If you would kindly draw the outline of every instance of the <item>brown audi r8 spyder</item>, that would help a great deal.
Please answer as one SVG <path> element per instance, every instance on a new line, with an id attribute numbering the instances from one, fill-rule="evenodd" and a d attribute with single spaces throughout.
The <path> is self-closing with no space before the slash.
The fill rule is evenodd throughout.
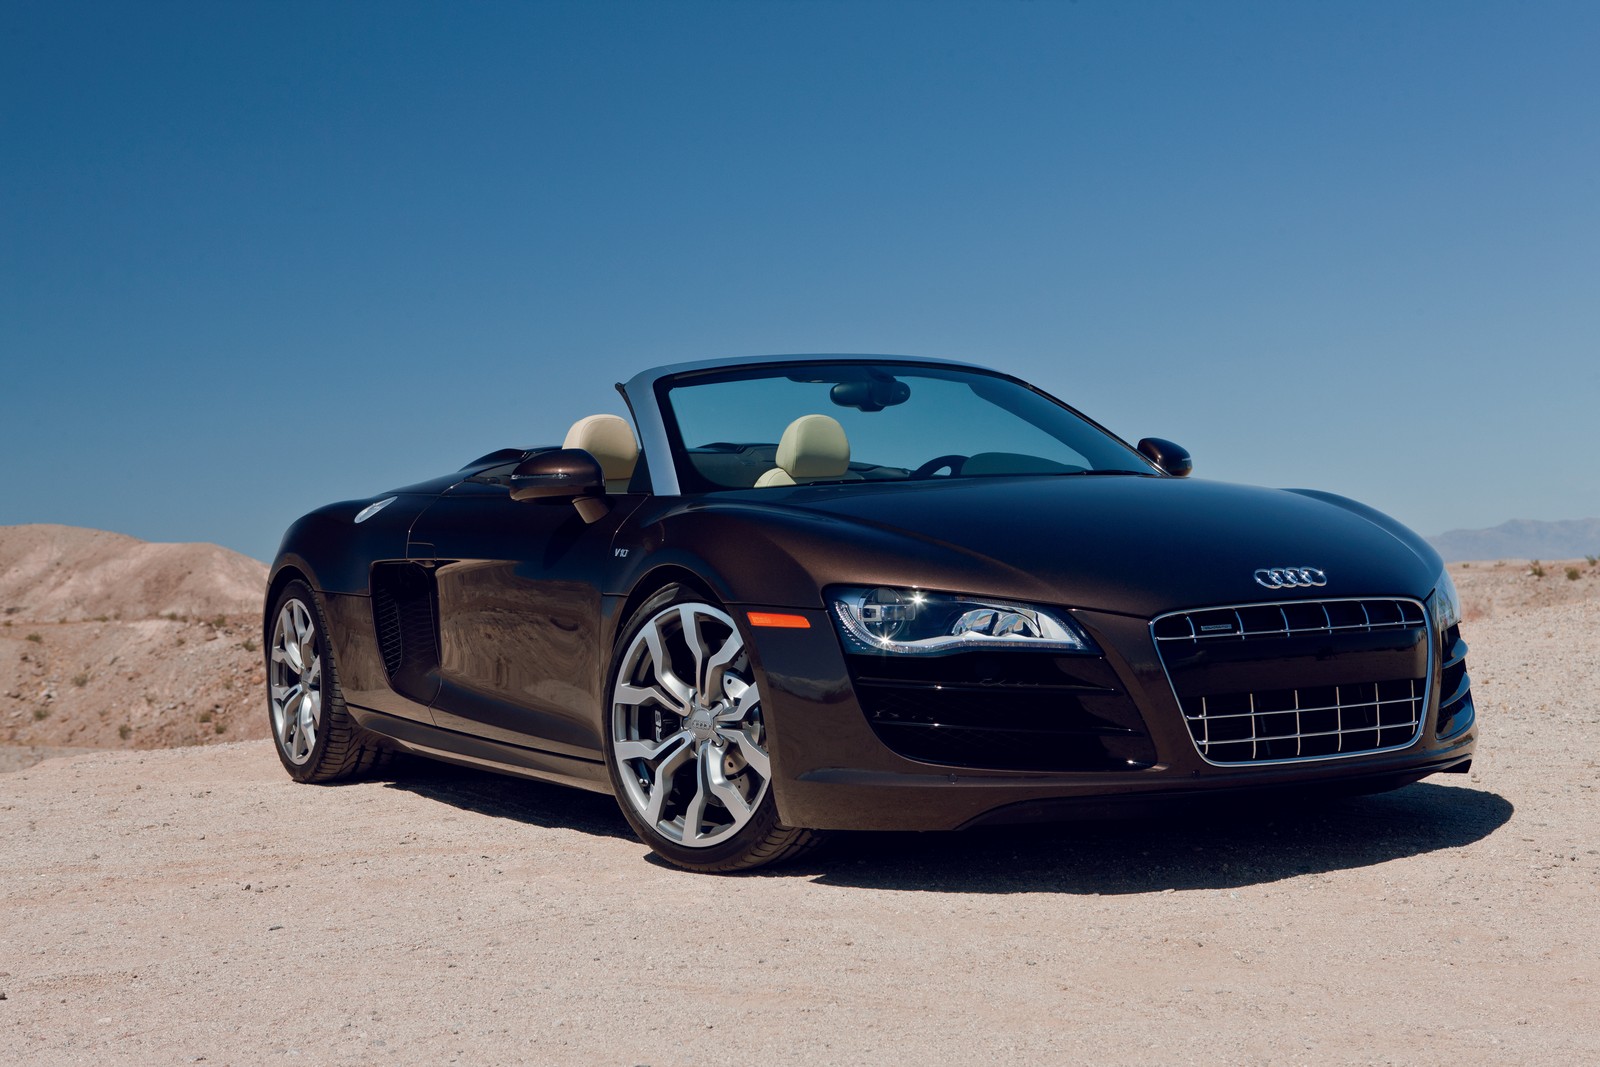
<path id="1" fill-rule="evenodd" d="M 947 829 L 1094 814 L 1203 797 L 1385 789 L 1470 765 L 1477 736 L 1456 594 L 1437 553 L 1400 523 L 1342 496 L 1189 480 L 1189 455 L 1159 438 L 1130 446 L 1061 402 L 1008 375 L 964 364 L 901 357 L 813 355 L 683 364 L 644 372 L 619 388 L 632 415 L 577 418 L 560 447 L 501 449 L 431 481 L 314 510 L 289 528 L 271 572 L 264 623 L 271 727 L 283 765 L 297 781 L 329 781 L 364 772 L 394 750 L 612 793 L 639 836 L 669 862 L 706 872 L 747 868 L 796 855 L 829 829 Z"/>

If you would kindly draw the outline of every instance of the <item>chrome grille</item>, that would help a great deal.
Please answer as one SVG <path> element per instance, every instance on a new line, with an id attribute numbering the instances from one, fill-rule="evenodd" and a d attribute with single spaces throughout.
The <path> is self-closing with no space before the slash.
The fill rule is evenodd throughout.
<path id="1" fill-rule="evenodd" d="M 1172 613 L 1153 619 L 1150 630 L 1198 753 L 1210 764 L 1235 766 L 1332 759 L 1409 747 L 1421 734 L 1434 661 L 1426 613 L 1420 601 L 1398 598 L 1367 598 L 1250 604 Z"/>

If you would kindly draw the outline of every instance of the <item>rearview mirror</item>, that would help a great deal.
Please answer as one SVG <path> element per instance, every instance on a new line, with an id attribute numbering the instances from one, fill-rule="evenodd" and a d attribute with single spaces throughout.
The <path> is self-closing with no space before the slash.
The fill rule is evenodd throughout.
<path id="1" fill-rule="evenodd" d="M 558 449 L 537 454 L 523 461 L 512 473 L 510 495 L 513 500 L 541 503 L 572 502 L 586 523 L 595 522 L 609 511 L 604 498 L 606 490 L 602 469 L 591 453 L 581 449 Z"/>
<path id="2" fill-rule="evenodd" d="M 866 380 L 853 380 L 835 384 L 830 391 L 830 398 L 834 404 L 868 413 L 881 411 L 886 407 L 904 403 L 911 395 L 910 386 L 904 382 L 888 377 L 876 377 Z"/>
<path id="3" fill-rule="evenodd" d="M 1138 442 L 1137 451 L 1153 462 L 1165 472 L 1176 477 L 1187 477 L 1193 471 L 1193 463 L 1189 451 L 1170 441 L 1157 438 L 1144 438 Z"/>

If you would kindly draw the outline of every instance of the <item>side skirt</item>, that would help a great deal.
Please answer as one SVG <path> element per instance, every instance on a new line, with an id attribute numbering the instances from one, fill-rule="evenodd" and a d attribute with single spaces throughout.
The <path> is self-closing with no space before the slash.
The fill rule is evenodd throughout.
<path id="1" fill-rule="evenodd" d="M 392 747 L 402 751 L 455 764 L 574 787 L 609 795 L 613 792 L 604 762 L 581 759 L 498 742 L 451 731 L 355 705 L 348 705 L 348 710 L 360 727 L 381 738 Z"/>

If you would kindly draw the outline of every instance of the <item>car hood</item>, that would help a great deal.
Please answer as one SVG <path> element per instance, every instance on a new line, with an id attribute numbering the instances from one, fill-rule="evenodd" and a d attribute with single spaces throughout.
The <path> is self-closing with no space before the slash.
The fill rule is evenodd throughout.
<path id="1" fill-rule="evenodd" d="M 1393 520 L 1340 498 L 1200 480 L 1127 476 L 1058 476 L 935 481 L 913 484 L 795 487 L 782 503 L 944 550 L 930 555 L 946 560 L 956 553 L 985 569 L 976 556 L 1007 573 L 1006 586 L 1030 588 L 1034 598 L 1070 606 L 1148 616 L 1179 608 L 1269 600 L 1382 595 L 1427 596 L 1437 576 L 1439 563 L 1419 540 Z M 1267 590 L 1254 581 L 1258 568 L 1315 567 L 1327 573 L 1327 586 L 1304 590 Z"/>

